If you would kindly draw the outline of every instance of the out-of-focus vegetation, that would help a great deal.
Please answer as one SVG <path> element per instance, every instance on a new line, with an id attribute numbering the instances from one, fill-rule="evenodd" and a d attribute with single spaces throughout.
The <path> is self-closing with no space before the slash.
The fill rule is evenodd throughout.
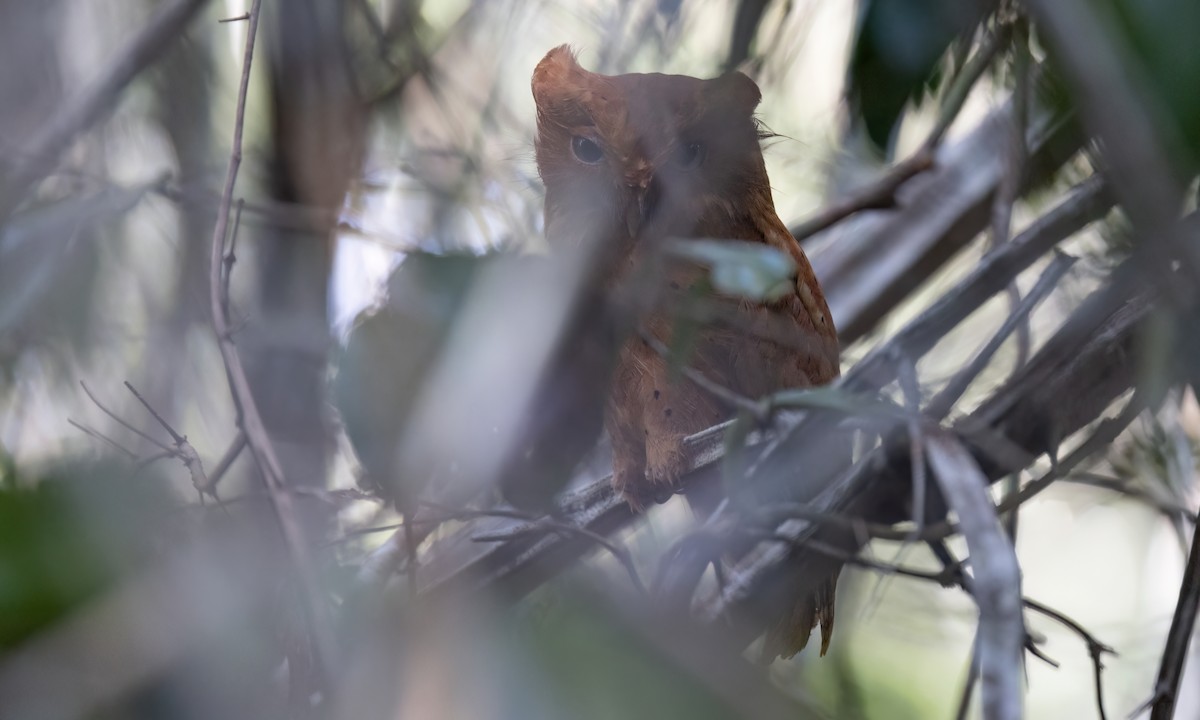
<path id="1" fill-rule="evenodd" d="M 1200 718 L 1200 665 L 1189 646 L 1200 588 L 1196 517 L 1198 231 L 1195 178 L 1200 160 L 1200 6 L 1190 0 L 586 0 L 219 0 L 0 0 L 0 718 L 748 718 L 1106 717 Z M 571 470 L 596 431 L 552 414 L 563 350 L 588 340 L 597 301 L 634 326 L 637 303 L 624 296 L 572 303 L 583 271 L 558 257 L 542 236 L 542 187 L 533 162 L 530 72 L 546 51 L 568 42 L 596 72 L 666 72 L 708 77 L 740 68 L 762 87 L 765 156 L 778 210 L 811 256 L 843 338 L 843 381 L 824 391 L 745 399 L 735 425 L 695 438 L 691 492 L 767 486 L 795 503 L 760 504 L 740 492 L 706 525 L 676 496 L 635 517 L 608 488 L 609 454 L 603 439 Z M 757 666 L 757 640 L 789 583 L 816 583 L 842 562 L 837 629 L 830 652 Z M 777 256 L 724 244 L 690 243 L 675 253 L 709 267 L 717 291 L 768 298 L 792 269 Z M 666 352 L 686 372 L 686 333 L 714 317 L 696 310 Z M 547 459 L 513 452 L 525 433 L 551 438 Z M 830 457 L 839 432 L 856 436 L 855 467 Z"/>

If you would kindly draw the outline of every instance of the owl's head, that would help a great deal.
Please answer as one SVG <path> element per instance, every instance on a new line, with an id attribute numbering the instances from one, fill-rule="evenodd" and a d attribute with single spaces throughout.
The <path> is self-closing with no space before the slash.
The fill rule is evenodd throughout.
<path id="1" fill-rule="evenodd" d="M 721 227 L 739 209 L 754 204 L 742 201 L 770 192 L 759 144 L 759 127 L 753 115 L 762 94 L 752 80 L 738 71 L 707 80 L 686 76 L 655 74 L 602 75 L 584 70 L 566 45 L 551 50 L 535 69 L 531 83 L 537 110 L 536 158 L 546 189 L 547 235 L 552 242 L 587 231 L 632 242 L 642 237 L 695 234 Z"/>

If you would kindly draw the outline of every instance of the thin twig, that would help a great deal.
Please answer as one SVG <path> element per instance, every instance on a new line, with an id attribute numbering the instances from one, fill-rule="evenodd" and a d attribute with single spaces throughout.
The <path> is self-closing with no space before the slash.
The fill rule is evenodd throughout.
<path id="1" fill-rule="evenodd" d="M 977 635 L 972 641 L 970 653 L 971 659 L 968 665 L 968 670 L 960 696 L 959 704 L 955 716 L 956 720 L 966 720 L 978 678 L 979 672 L 978 640 Z"/>
<path id="2" fill-rule="evenodd" d="M 914 527 L 908 542 L 912 542 L 924 529 L 927 498 L 927 487 L 926 464 L 924 449 L 924 438 L 920 416 L 920 388 L 914 361 L 908 358 L 900 358 L 897 375 L 906 406 L 910 416 L 906 424 L 910 442 L 911 467 L 912 505 L 911 511 Z"/>
<path id="3" fill-rule="evenodd" d="M 181 445 L 187 442 L 186 438 L 176 431 L 152 406 L 139 392 L 131 383 L 125 380 L 124 385 L 153 417 L 168 433 L 177 446 Z"/>
<path id="4" fill-rule="evenodd" d="M 1151 720 L 1170 720 L 1174 715 L 1175 705 L 1200 604 L 1200 527 L 1194 525 L 1192 542 L 1171 625 L 1167 638 L 1155 686 L 1155 699 L 1152 706 Z"/>
<path id="5" fill-rule="evenodd" d="M 328 679 L 328 673 L 337 667 L 336 644 L 322 592 L 310 553 L 297 519 L 291 496 L 286 490 L 282 467 L 258 410 L 241 358 L 233 342 L 224 310 L 226 303 L 222 296 L 222 261 L 234 190 L 242 157 L 242 143 L 246 102 L 255 42 L 262 0 L 255 0 L 251 6 L 235 115 L 233 138 L 227 172 L 213 235 L 210 263 L 210 306 L 211 318 L 238 416 L 239 424 L 261 473 L 287 549 L 300 581 L 320 672 Z"/>
<path id="6" fill-rule="evenodd" d="M 866 558 L 847 551 L 839 547 L 811 539 L 798 542 L 790 536 L 741 528 L 738 532 L 758 539 L 775 541 L 819 552 L 848 565 L 935 583 L 942 587 L 946 587 L 948 571 L 932 572 Z M 1021 597 L 1022 605 L 1059 623 L 1078 635 L 1085 643 L 1093 663 L 1098 707 L 1102 720 L 1106 718 L 1102 696 L 1102 655 L 1107 654 L 1117 655 L 1115 650 L 1099 640 L 1078 622 L 1065 614 L 1028 597 Z M 1051 666 L 1057 667 L 1057 663 L 1036 651 L 1031 642 L 1027 642 L 1025 647 Z M 974 659 L 968 682 L 973 685 L 973 677 L 979 673 Z M 957 586 L 969 594 L 973 592 L 959 577 Z M 964 688 L 964 705 L 970 702 L 970 689 Z M 976 657 L 974 642 L 971 656 Z M 719 547 L 719 543 L 709 543 L 715 548 Z"/>
<path id="7" fill-rule="evenodd" d="M 169 452 L 174 452 L 169 446 L 130 424 L 118 415 L 103 405 L 87 386 L 85 382 L 81 380 L 80 384 L 83 390 L 96 406 L 119 424 L 160 449 Z"/>
<path id="8" fill-rule="evenodd" d="M 1009 242 L 1013 210 L 1027 172 L 1029 157 L 1026 135 L 1027 131 L 1030 88 L 1030 57 L 1028 23 L 1025 18 L 1019 18 L 1014 22 L 1013 69 L 1015 77 L 1015 86 L 1013 94 L 1012 150 L 1009 169 L 998 190 L 993 211 L 992 243 L 994 248 Z M 1031 348 L 1031 330 L 1027 319 L 1017 330 L 1017 355 L 1014 369 L 1018 369 L 1027 363 Z M 1016 308 L 1022 299 L 1015 281 L 1009 284 L 1008 292 L 1011 307 Z"/>
<path id="9" fill-rule="evenodd" d="M 180 460 L 189 473 L 193 487 L 202 495 L 207 492 L 216 496 L 211 487 L 211 483 L 204 473 L 203 464 L 195 448 L 190 444 L 185 436 L 177 432 L 129 382 L 125 380 L 124 385 L 169 434 L 175 444 L 174 456 Z"/>
<path id="10" fill-rule="evenodd" d="M 1029 53 L 1028 24 L 1024 17 L 1017 17 L 1012 23 L 1014 39 L 1012 48 L 1015 85 L 1012 98 L 1013 110 L 1010 126 L 1010 151 L 1006 157 L 1005 170 L 993 201 L 990 245 L 994 249 L 1009 242 L 1013 212 L 1025 174 L 1029 155 L 1026 140 L 1029 100 Z M 1031 346 L 1031 332 L 1029 316 L 1027 312 L 1020 315 L 1021 321 L 1015 324 L 1016 358 L 1014 364 L 1014 373 L 1028 362 Z M 1018 315 L 1023 302 L 1015 277 L 1006 290 L 1011 316 Z M 1005 525 L 1010 538 L 1015 544 L 1018 527 L 1019 509 L 1015 509 L 1005 517 Z M 1012 473 L 1005 482 L 1010 493 L 1020 489 L 1020 473 Z"/>
<path id="11" fill-rule="evenodd" d="M 934 166 L 934 152 L 923 148 L 913 155 L 894 165 L 883 175 L 871 183 L 824 207 L 813 216 L 792 228 L 791 233 L 799 243 L 857 213 L 866 210 L 891 209 L 896 207 L 896 194 L 901 186 L 915 176 Z"/>
<path id="12" fill-rule="evenodd" d="M 585 539 L 602 547 L 622 564 L 636 590 L 643 595 L 649 595 L 648 591 L 641 579 L 632 556 L 625 547 L 597 532 L 546 516 L 540 517 L 525 513 L 500 509 L 471 511 L 469 517 L 496 517 L 527 520 L 530 524 L 510 532 L 472 535 L 472 540 L 476 542 L 505 542 L 514 538 L 548 532 L 555 532 Z"/>
<path id="13" fill-rule="evenodd" d="M 925 411 L 928 416 L 936 420 L 944 419 L 973 381 L 983 370 L 1011 333 L 1026 322 L 1033 309 L 1058 286 L 1059 281 L 1073 265 L 1076 259 L 1072 256 L 1056 252 L 1055 257 L 1042 273 L 1029 293 L 1013 307 L 997 332 L 993 334 L 983 348 L 965 367 L 958 371 L 947 385 L 927 404 Z"/>
<path id="14" fill-rule="evenodd" d="M 883 386 L 895 378 L 895 356 L 921 358 L 946 334 L 969 316 L 986 301 L 1005 288 L 1014 278 L 1061 241 L 1107 213 L 1114 203 L 1102 178 L 1095 176 L 1074 187 L 1062 202 L 1030 225 L 1011 242 L 985 256 L 970 274 L 938 300 L 882 347 L 873 352 L 847 374 L 845 385 L 863 391 Z"/>
<path id="15" fill-rule="evenodd" d="M 1023 605 L 1063 625 L 1078 635 L 1085 643 L 1093 664 L 1097 707 L 1100 720 L 1107 720 L 1103 697 L 1102 670 L 1103 670 L 1102 657 L 1105 653 L 1116 655 L 1115 649 L 1099 641 L 1079 623 L 1068 616 L 1049 607 L 1028 598 L 1023 598 Z"/>
<path id="16" fill-rule="evenodd" d="M 991 65 L 996 56 L 1009 40 L 1009 29 L 1004 26 L 999 26 L 984 36 L 977 51 L 961 69 L 945 96 L 935 125 L 924 142 L 924 148 L 931 150 L 939 145 L 952 124 L 956 120 L 972 89 Z"/>
<path id="17" fill-rule="evenodd" d="M 1197 522 L 1198 513 L 1185 506 L 1160 497 L 1142 488 L 1136 486 L 1131 482 L 1093 472 L 1081 472 L 1062 476 L 1061 481 L 1112 491 L 1147 504 L 1172 519 L 1181 517 L 1193 524 Z"/>
<path id="18" fill-rule="evenodd" d="M 138 458 L 137 454 L 122 445 L 113 439 L 95 430 L 81 424 L 68 417 L 67 422 L 88 435 L 104 442 L 134 459 Z"/>

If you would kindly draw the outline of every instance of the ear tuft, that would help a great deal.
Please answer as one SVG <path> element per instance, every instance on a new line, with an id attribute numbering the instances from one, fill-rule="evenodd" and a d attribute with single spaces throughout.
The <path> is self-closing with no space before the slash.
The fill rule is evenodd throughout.
<path id="1" fill-rule="evenodd" d="M 748 115 L 752 115 L 761 100 L 761 91 L 753 80 L 740 71 L 730 71 L 713 80 L 716 85 L 716 95 L 723 101 L 733 107 L 744 112 Z"/>
<path id="2" fill-rule="evenodd" d="M 536 104 L 540 105 L 549 100 L 552 92 L 556 90 L 560 93 L 565 89 L 577 85 L 576 77 L 585 72 L 578 63 L 574 52 L 569 45 L 564 44 L 550 50 L 537 65 L 532 76 L 532 89 Z"/>

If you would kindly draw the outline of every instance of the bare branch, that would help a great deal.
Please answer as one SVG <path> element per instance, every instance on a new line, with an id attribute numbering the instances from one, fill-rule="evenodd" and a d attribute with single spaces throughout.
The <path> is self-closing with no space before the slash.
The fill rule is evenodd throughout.
<path id="1" fill-rule="evenodd" d="M 136 459 L 138 455 L 111 438 L 95 430 L 81 424 L 68 417 L 67 422 L 86 434 L 107 444 L 130 457 Z"/>
<path id="2" fill-rule="evenodd" d="M 238 95 L 231 153 L 212 243 L 210 270 L 210 306 L 211 318 L 239 419 L 239 424 L 261 473 L 287 548 L 301 585 L 312 636 L 322 672 L 327 673 L 336 667 L 336 645 L 326 605 L 309 549 L 300 528 L 290 494 L 286 492 L 282 467 L 257 408 L 241 358 L 233 341 L 224 310 L 228 303 L 223 297 L 222 260 L 231 211 L 233 193 L 242 157 L 242 142 L 246 100 L 261 5 L 261 0 L 255 0 L 251 8 Z"/>
<path id="3" fill-rule="evenodd" d="M 177 446 L 181 445 L 187 442 L 185 437 L 176 431 L 152 406 L 136 389 L 131 383 L 125 380 L 124 385 L 153 417 L 168 433 Z"/>
<path id="4" fill-rule="evenodd" d="M 167 452 L 173 452 L 170 447 L 153 437 L 132 425 L 102 404 L 87 386 L 85 382 L 81 380 L 80 385 L 89 398 L 99 408 L 107 415 L 119 424 L 160 449 Z"/>
<path id="5" fill-rule="evenodd" d="M 1025 606 L 1065 626 L 1084 640 L 1093 664 L 1096 697 L 1098 713 L 1101 720 L 1106 720 L 1107 716 L 1103 700 L 1102 669 L 1103 671 L 1102 657 L 1105 653 L 1116 655 L 1115 649 L 1099 641 L 1078 622 L 1060 612 L 1028 598 L 1024 598 L 1023 602 Z"/>

